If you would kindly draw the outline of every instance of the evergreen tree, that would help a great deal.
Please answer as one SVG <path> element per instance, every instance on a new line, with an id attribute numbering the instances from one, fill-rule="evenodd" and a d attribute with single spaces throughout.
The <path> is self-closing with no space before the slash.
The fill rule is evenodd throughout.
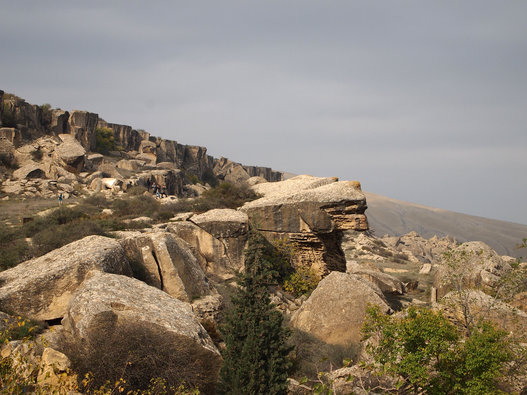
<path id="1" fill-rule="evenodd" d="M 223 353 L 224 362 L 220 374 L 219 392 L 227 394 L 286 394 L 287 386 L 287 369 L 289 365 L 287 354 L 292 350 L 286 343 L 288 331 L 282 327 L 282 316 L 271 304 L 267 287 L 275 283 L 278 273 L 273 267 L 272 260 L 268 258 L 272 248 L 261 234 L 251 230 L 249 236 L 248 247 L 246 251 L 245 266 L 245 273 L 239 275 L 238 280 L 240 287 L 233 299 L 233 307 L 227 315 L 225 324 L 222 330 L 226 347 Z"/>

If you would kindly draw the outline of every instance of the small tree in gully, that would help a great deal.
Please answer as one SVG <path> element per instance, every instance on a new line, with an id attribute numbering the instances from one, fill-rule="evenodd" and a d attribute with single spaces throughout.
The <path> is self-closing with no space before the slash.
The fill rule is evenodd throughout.
<path id="1" fill-rule="evenodd" d="M 245 261 L 245 274 L 239 274 L 238 282 L 240 286 L 232 301 L 234 306 L 228 313 L 222 330 L 226 346 L 223 353 L 224 362 L 220 372 L 219 392 L 226 394 L 286 394 L 287 386 L 287 371 L 289 364 L 287 356 L 291 349 L 286 343 L 289 334 L 287 330 L 282 327 L 282 317 L 280 312 L 276 311 L 271 303 L 267 287 L 277 282 L 278 273 L 268 258 L 272 248 L 261 234 L 251 230 L 249 237 Z"/>

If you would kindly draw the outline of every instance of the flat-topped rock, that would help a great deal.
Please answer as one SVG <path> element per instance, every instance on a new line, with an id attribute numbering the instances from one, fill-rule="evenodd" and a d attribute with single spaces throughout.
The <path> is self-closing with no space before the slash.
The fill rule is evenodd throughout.
<path id="1" fill-rule="evenodd" d="M 213 222 L 234 222 L 245 223 L 249 220 L 247 214 L 233 209 L 213 209 L 204 213 L 197 215 L 192 216 L 192 222 L 193 222 L 199 225 L 204 223 Z"/>

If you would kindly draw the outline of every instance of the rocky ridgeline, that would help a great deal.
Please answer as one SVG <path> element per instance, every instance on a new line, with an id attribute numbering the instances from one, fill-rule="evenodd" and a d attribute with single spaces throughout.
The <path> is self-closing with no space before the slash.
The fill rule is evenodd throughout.
<path id="1" fill-rule="evenodd" d="M 129 126 L 105 122 L 97 114 L 84 111 L 67 111 L 29 104 L 22 99 L 0 91 L 0 158 L 7 167 L 17 168 L 10 178 L 4 173 L 2 189 L 4 193 L 20 195 L 27 197 L 40 196 L 48 197 L 60 192 L 67 194 L 77 194 L 84 189 L 95 190 L 120 190 L 132 185 L 144 183 L 147 178 L 166 186 L 168 194 L 183 196 L 185 191 L 184 185 L 196 180 L 206 180 L 207 176 L 235 183 L 257 176 L 270 181 L 282 180 L 282 173 L 264 167 L 244 166 L 224 158 L 217 159 L 207 154 L 207 148 L 180 144 L 174 141 L 152 136 L 146 131 L 136 130 Z M 112 159 L 93 152 L 96 148 L 96 128 L 109 128 L 113 133 L 115 144 L 121 150 L 110 152 Z M 193 188 L 187 188 L 187 192 L 192 196 Z"/>
<path id="2" fill-rule="evenodd" d="M 89 236 L 0 273 L 0 311 L 48 322 L 52 329 L 44 332 L 45 341 L 29 348 L 12 341 L 1 349 L 2 358 L 28 352 L 43 366 L 44 380 L 57 379 L 70 363 L 66 355 L 70 344 L 89 344 L 111 333 L 135 326 L 192 352 L 192 372 L 199 376 L 202 393 L 213 393 L 221 361 L 216 329 L 221 322 L 225 305 L 233 291 L 236 272 L 244 270 L 244 253 L 251 228 L 260 231 L 272 245 L 289 247 L 292 268 L 315 273 L 320 281 L 312 293 L 296 297 L 280 288 L 273 288 L 271 299 L 286 318 L 296 340 L 296 364 L 302 373 L 340 367 L 343 354 L 360 362 L 369 360 L 361 339 L 361 330 L 368 304 L 378 305 L 383 312 L 392 313 L 410 305 L 428 305 L 441 310 L 454 321 L 460 320 L 462 304 L 454 290 L 461 286 L 468 289 L 469 311 L 486 316 L 508 332 L 523 333 L 527 325 L 526 292 L 519 293 L 506 303 L 494 298 L 501 282 L 517 270 L 525 270 L 526 264 L 498 254 L 482 242 L 458 243 L 450 237 L 424 239 L 415 232 L 399 237 L 374 237 L 369 231 L 366 215 L 367 203 L 359 182 L 303 175 L 274 183 L 281 175 L 266 168 L 248 168 L 223 158 L 216 160 L 207 155 L 205 148 L 180 145 L 172 141 L 155 138 L 126 126 L 105 123 L 92 113 L 49 110 L 30 105 L 17 98 L 3 96 L 10 109 L 7 122 L 17 126 L 1 129 L 0 154 L 4 163 L 11 161 L 21 164 L 2 183 L 3 192 L 26 197 L 51 195 L 59 191 L 69 193 L 105 191 L 109 193 L 121 193 L 131 185 L 144 185 L 152 179 L 165 184 L 170 193 L 181 196 L 199 193 L 199 187 L 184 184 L 189 174 L 200 178 L 210 171 L 219 179 L 245 184 L 261 196 L 237 209 L 216 209 L 201 213 L 181 213 L 169 221 L 145 229 L 114 232 L 113 237 Z M 359 364 L 328 373 L 336 393 L 367 393 L 365 386 L 394 386 L 395 378 L 374 375 Z M 110 128 L 124 149 L 111 158 L 91 152 L 96 126 Z M 305 385 L 290 379 L 290 393 L 312 393 Z M 2 122 L 6 122 L 6 114 L 0 112 Z"/>

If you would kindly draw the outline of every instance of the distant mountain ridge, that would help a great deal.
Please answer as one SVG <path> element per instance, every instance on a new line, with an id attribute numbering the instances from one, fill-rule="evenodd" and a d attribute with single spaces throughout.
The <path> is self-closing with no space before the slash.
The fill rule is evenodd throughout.
<path id="1" fill-rule="evenodd" d="M 442 237 L 449 235 L 461 242 L 470 241 L 482 241 L 487 244 L 500 254 L 518 257 L 527 255 L 527 250 L 520 251 L 516 247 L 527 235 L 527 225 L 520 224 L 464 214 L 402 201 L 371 193 L 365 192 L 368 208 L 366 212 L 370 227 L 377 237 L 381 237 L 386 234 L 395 236 L 399 236 L 414 231 L 427 239 L 435 235 Z"/>

